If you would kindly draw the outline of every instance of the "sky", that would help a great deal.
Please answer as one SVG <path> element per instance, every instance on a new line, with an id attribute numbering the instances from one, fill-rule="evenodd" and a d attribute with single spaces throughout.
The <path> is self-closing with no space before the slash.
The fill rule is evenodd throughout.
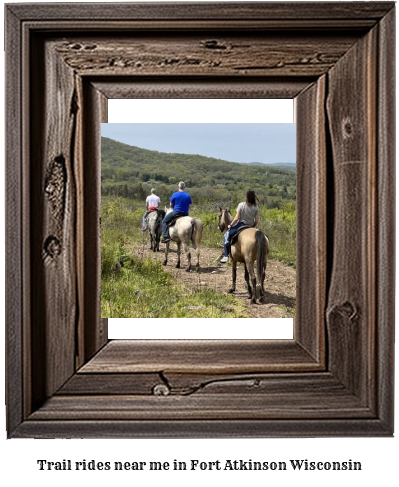
<path id="1" fill-rule="evenodd" d="M 268 164 L 273 163 L 296 163 L 295 123 L 102 123 L 102 135 L 126 144 L 146 149 L 170 153 L 195 154 L 241 163 L 260 162 Z"/>

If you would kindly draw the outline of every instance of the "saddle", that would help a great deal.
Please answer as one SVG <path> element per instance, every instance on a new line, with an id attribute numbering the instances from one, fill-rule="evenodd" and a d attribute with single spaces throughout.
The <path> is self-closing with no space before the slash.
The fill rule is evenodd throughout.
<path id="1" fill-rule="evenodd" d="M 175 225 L 176 221 L 184 216 L 185 215 L 178 215 L 180 216 L 175 216 L 171 221 L 167 223 L 167 227 L 169 228 Z"/>
<path id="2" fill-rule="evenodd" d="M 239 235 L 242 231 L 247 229 L 250 228 L 255 228 L 249 225 L 245 225 L 241 227 L 240 227 L 236 234 L 231 238 L 229 238 L 229 242 L 230 246 L 236 243 Z"/>

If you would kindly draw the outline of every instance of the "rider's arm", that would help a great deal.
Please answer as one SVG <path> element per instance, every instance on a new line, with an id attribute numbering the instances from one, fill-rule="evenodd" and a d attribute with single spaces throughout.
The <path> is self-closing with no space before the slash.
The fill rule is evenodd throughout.
<path id="1" fill-rule="evenodd" d="M 257 213 L 254 218 L 255 226 L 259 223 L 259 216 Z"/>
<path id="2" fill-rule="evenodd" d="M 230 225 L 227 227 L 230 228 L 233 226 L 239 221 L 240 217 L 240 213 L 238 211 L 234 218 Z"/>

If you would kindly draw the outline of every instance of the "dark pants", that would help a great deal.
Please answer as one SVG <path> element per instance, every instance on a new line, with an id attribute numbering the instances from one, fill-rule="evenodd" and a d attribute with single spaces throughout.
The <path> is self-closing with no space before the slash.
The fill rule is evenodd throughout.
<path id="1" fill-rule="evenodd" d="M 188 216 L 188 213 L 184 213 L 175 211 L 173 210 L 165 216 L 165 217 L 162 221 L 162 234 L 164 238 L 169 238 L 168 227 L 167 225 L 174 217 L 179 216 Z"/>

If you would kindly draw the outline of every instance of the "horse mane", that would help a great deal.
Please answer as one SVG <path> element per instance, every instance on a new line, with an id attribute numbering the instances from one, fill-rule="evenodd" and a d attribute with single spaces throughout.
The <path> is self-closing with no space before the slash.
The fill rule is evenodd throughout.
<path id="1" fill-rule="evenodd" d="M 221 220 L 220 221 L 224 220 L 223 223 L 224 223 L 226 230 L 227 228 L 227 227 L 233 219 L 231 214 L 230 212 L 230 208 L 224 208 L 220 207 L 220 216 Z"/>

